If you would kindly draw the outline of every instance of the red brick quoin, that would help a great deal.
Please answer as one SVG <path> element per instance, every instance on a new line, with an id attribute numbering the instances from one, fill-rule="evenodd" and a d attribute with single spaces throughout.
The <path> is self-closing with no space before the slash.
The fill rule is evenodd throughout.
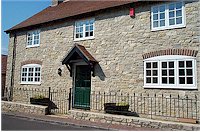
<path id="1" fill-rule="evenodd" d="M 194 50 L 184 49 L 167 49 L 165 50 L 156 51 L 152 52 L 146 53 L 142 55 L 143 57 L 143 59 L 145 59 L 158 56 L 169 55 L 182 55 L 196 57 L 196 56 L 198 52 L 199 51 Z"/>
<path id="2" fill-rule="evenodd" d="M 42 65 L 42 61 L 38 60 L 29 60 L 21 62 L 21 66 L 28 64 L 38 64 Z"/>

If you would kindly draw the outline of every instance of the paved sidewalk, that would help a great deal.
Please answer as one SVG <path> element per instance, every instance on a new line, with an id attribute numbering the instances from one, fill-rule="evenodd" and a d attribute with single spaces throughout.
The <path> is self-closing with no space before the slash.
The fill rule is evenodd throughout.
<path id="1" fill-rule="evenodd" d="M 21 113 L 15 113 L 11 112 L 7 113 L 8 112 L 2 112 L 2 114 L 5 114 L 14 116 L 22 118 L 26 118 L 34 120 L 42 121 L 51 123 L 55 123 L 65 125 L 74 125 L 84 127 L 96 128 L 104 130 L 110 130 L 114 131 L 117 130 L 134 131 L 160 131 L 160 129 L 146 128 L 142 128 L 129 126 L 119 125 L 109 124 L 97 122 L 85 121 L 80 120 L 76 120 L 71 118 L 66 115 L 59 115 L 61 116 L 55 115 L 37 115 Z"/>

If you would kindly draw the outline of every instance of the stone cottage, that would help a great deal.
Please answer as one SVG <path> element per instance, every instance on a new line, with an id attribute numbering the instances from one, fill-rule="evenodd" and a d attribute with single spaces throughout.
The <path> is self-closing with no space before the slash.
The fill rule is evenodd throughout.
<path id="1" fill-rule="evenodd" d="M 64 89 L 69 91 L 71 87 L 74 93 L 73 100 L 79 100 L 77 105 L 76 101 L 72 102 L 72 107 L 78 107 L 83 108 L 87 107 L 92 109 L 90 103 L 91 100 L 90 95 L 92 91 L 98 92 L 115 93 L 128 93 L 129 96 L 135 94 L 158 95 L 166 97 L 170 96 L 188 96 L 193 98 L 197 97 L 199 100 L 200 94 L 200 21 L 200 1 L 195 1 L 159 2 L 153 1 L 149 2 L 133 1 L 83 1 L 65 0 L 63 1 L 53 0 L 52 5 L 15 26 L 5 31 L 10 35 L 6 85 L 10 90 L 14 101 L 23 101 L 19 95 L 15 95 L 15 88 L 40 89 L 51 87 L 53 89 Z M 84 101 L 80 101 L 77 93 L 84 93 Z M 195 106 L 196 110 L 196 116 L 200 114 L 199 110 Z M 193 106 L 187 108 L 193 109 Z"/>

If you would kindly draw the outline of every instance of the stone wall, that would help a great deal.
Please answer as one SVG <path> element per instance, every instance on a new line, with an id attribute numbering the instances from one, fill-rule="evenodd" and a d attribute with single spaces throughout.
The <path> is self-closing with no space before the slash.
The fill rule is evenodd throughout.
<path id="1" fill-rule="evenodd" d="M 33 114 L 42 115 L 46 115 L 47 113 L 47 106 L 34 105 L 19 103 L 15 102 L 1 101 L 1 107 L 3 112 L 17 112 L 24 113 Z"/>
<path id="2" fill-rule="evenodd" d="M 76 41 L 76 43 L 85 46 L 88 51 L 100 62 L 95 68 L 95 77 L 92 77 L 91 90 L 94 91 L 117 92 L 127 93 L 131 94 L 136 93 L 163 94 L 168 97 L 171 93 L 174 97 L 178 95 L 183 96 L 187 95 L 192 96 L 197 95 L 199 100 L 200 94 L 200 53 L 198 53 L 196 58 L 197 64 L 197 90 L 152 89 L 147 89 L 143 88 L 144 83 L 143 62 L 143 54 L 156 51 L 169 49 L 187 49 L 200 51 L 200 16 L 199 12 L 200 8 L 200 1 L 193 2 L 186 2 L 185 6 L 186 16 L 186 27 L 174 29 L 151 32 L 150 10 L 153 5 L 157 4 L 157 2 L 141 2 L 135 8 L 135 18 L 131 18 L 129 15 L 129 6 L 125 6 L 109 9 L 103 11 L 97 12 L 90 16 L 95 18 L 95 38 L 91 40 Z M 45 26 L 40 28 L 41 32 L 41 39 L 39 47 L 30 48 L 26 48 L 26 31 L 17 32 L 16 57 L 14 75 L 14 88 L 37 88 L 41 89 L 50 87 L 54 89 L 64 89 L 69 90 L 72 86 L 73 78 L 71 78 L 68 70 L 65 66 L 61 64 L 61 61 L 65 55 L 69 52 L 75 42 L 73 38 L 73 30 L 74 24 L 77 19 L 71 19 L 57 25 Z M 30 60 L 41 61 L 42 63 L 41 84 L 37 85 L 24 85 L 20 84 L 21 64 Z M 7 86 L 10 86 L 13 41 L 13 37 L 11 34 L 10 38 L 7 73 Z M 59 76 L 57 72 L 58 68 L 62 68 L 62 76 Z M 14 101 L 15 101 L 22 97 L 18 94 L 14 95 Z M 82 19 L 86 19 L 83 14 Z"/>
<path id="3" fill-rule="evenodd" d="M 81 120 L 86 120 L 94 122 L 98 122 L 112 124 L 119 124 L 128 126 L 139 127 L 157 128 L 164 130 L 169 130 L 167 131 L 173 130 L 177 130 L 192 131 L 196 131 L 200 130 L 200 126 L 196 124 L 189 124 L 176 122 L 159 121 L 148 119 L 141 118 L 135 117 L 131 117 L 119 115 L 115 115 L 99 113 L 87 112 L 71 110 L 70 109 L 69 113 L 74 119 Z"/>

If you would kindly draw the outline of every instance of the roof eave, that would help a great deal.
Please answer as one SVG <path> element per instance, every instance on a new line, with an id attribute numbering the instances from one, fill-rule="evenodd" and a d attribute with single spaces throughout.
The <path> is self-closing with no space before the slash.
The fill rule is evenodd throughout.
<path id="1" fill-rule="evenodd" d="M 116 6 L 105 8 L 100 9 L 91 11 L 92 12 L 86 12 L 74 15 L 69 16 L 62 18 L 49 21 L 48 21 L 41 23 L 36 24 L 23 27 L 21 27 L 14 29 L 13 28 L 18 25 L 18 24 L 9 29 L 4 31 L 5 32 L 8 34 L 8 33 L 15 32 L 17 30 L 25 29 L 30 28 L 34 26 L 39 25 L 37 26 L 44 24 L 57 21 L 66 19 L 71 17 L 75 17 L 81 15 L 94 12 L 107 9 L 110 8 L 121 6 L 123 5 L 116 5 Z M 130 4 L 131 3 L 139 1 L 137 0 L 133 1 L 128 2 L 130 3 L 122 4 L 125 5 Z"/>

